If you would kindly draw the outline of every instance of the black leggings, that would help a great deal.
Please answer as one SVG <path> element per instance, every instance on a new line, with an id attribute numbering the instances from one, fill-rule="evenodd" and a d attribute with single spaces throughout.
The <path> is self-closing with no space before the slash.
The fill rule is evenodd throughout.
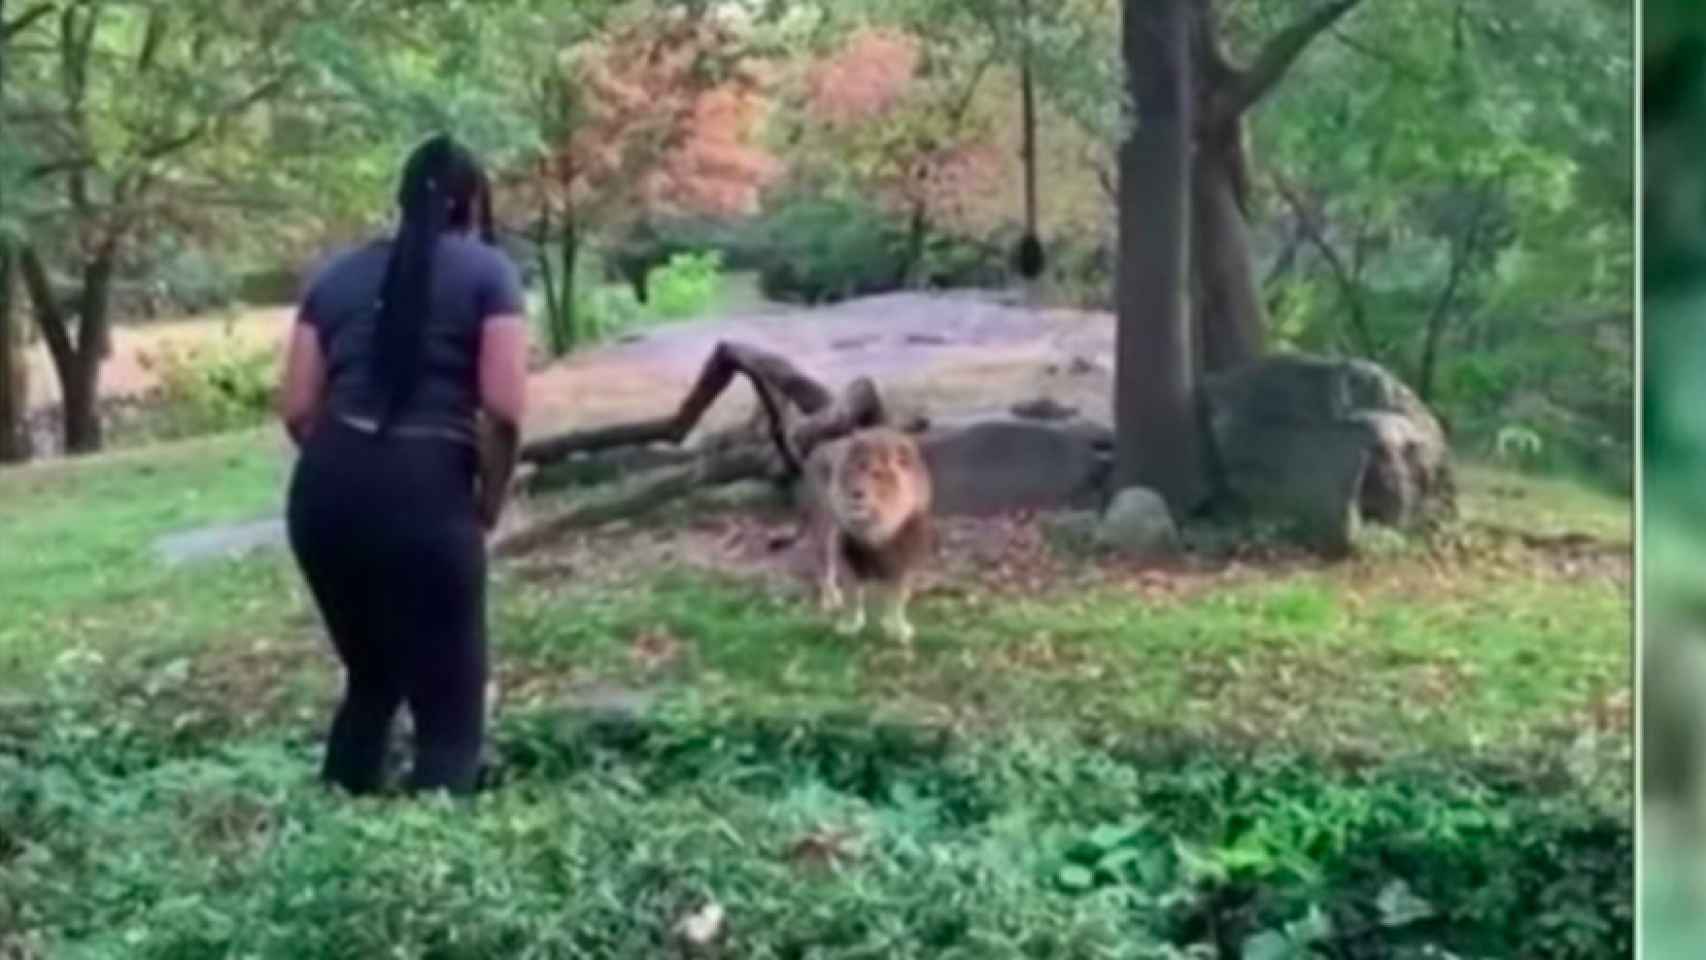
<path id="1" fill-rule="evenodd" d="M 417 753 L 408 786 L 411 790 L 445 789 L 464 794 L 475 787 L 483 732 L 486 659 L 485 612 L 486 553 L 474 497 L 476 454 L 471 447 L 444 439 L 409 436 L 378 438 L 328 417 L 308 439 L 293 475 L 287 508 L 290 543 L 346 672 L 346 690 L 330 731 L 322 776 L 355 794 L 371 792 L 380 785 L 392 721 L 404 700 L 408 703 L 416 730 Z"/>

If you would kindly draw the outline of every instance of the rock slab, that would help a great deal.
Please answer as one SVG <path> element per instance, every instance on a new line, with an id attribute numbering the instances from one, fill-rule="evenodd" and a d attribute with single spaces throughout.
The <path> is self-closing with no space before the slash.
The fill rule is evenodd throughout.
<path id="1" fill-rule="evenodd" d="M 1109 467 L 1107 455 L 1097 446 L 1098 432 L 1074 421 L 1036 421 L 1004 415 L 936 424 L 919 437 L 920 448 L 931 470 L 936 513 L 943 515 L 981 515 L 1017 509 L 1049 509 L 1100 505 L 1103 482 Z"/>

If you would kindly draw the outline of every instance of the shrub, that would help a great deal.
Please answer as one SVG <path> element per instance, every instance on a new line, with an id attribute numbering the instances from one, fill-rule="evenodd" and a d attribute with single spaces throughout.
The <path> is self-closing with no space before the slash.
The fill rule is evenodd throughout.
<path id="1" fill-rule="evenodd" d="M 1222 755 L 1208 750 L 1122 754 L 1043 739 L 976 743 L 854 717 L 717 717 L 682 709 L 666 720 L 568 722 L 544 712 L 504 719 L 493 743 L 508 770 L 503 787 L 469 803 L 348 804 L 310 785 L 311 751 L 273 739 L 222 742 L 177 755 L 153 752 L 139 735 L 69 737 L 64 725 L 38 724 L 0 763 L 0 930 L 16 929 L 56 956 L 667 956 L 680 918 L 712 899 L 727 908 L 726 956 L 1168 958 L 1211 955 L 1384 957 L 1628 955 L 1633 842 L 1626 814 L 1577 790 L 1545 789 L 1503 770 L 1480 776 L 1417 762 L 1349 772 L 1299 757 Z"/>
<path id="2" fill-rule="evenodd" d="M 759 273 L 762 293 L 774 300 L 818 303 L 889 291 L 900 287 L 906 236 L 874 208 L 852 201 L 829 199 L 792 200 L 774 212 L 768 221 L 769 253 Z"/>
<path id="3" fill-rule="evenodd" d="M 239 285 L 236 277 L 214 256 L 202 250 L 189 249 L 178 252 L 164 260 L 156 272 L 155 279 L 163 288 L 166 299 L 185 313 L 196 314 L 228 307 L 236 301 Z"/>
<path id="4" fill-rule="evenodd" d="M 1111 240 L 1098 243 L 1092 238 L 1073 240 L 1061 236 L 1045 246 L 1046 264 L 1041 283 L 1048 299 L 1082 309 L 1113 309 L 1114 269 L 1115 256 Z"/>
<path id="5" fill-rule="evenodd" d="M 156 374 L 159 384 L 155 402 L 154 431 L 170 439 L 245 428 L 263 422 L 270 413 L 278 375 L 277 351 L 269 346 L 245 346 L 227 337 L 208 345 L 178 346 L 169 343 L 137 356 L 140 365 Z"/>
<path id="6" fill-rule="evenodd" d="M 649 307 L 658 316 L 666 318 L 683 318 L 702 313 L 714 303 L 723 291 L 722 254 L 713 251 L 706 253 L 679 253 L 672 256 L 666 265 L 651 270 L 648 276 Z"/>
<path id="7" fill-rule="evenodd" d="M 1011 278 L 1008 261 L 1018 241 L 1017 231 L 1000 231 L 996 235 L 981 239 L 937 233 L 930 235 L 924 246 L 919 271 L 933 288 L 994 288 L 1006 285 Z"/>
<path id="8" fill-rule="evenodd" d="M 252 305 L 288 305 L 295 302 L 300 292 L 302 279 L 296 271 L 285 267 L 247 271 L 236 280 L 236 294 L 243 302 Z"/>
<path id="9" fill-rule="evenodd" d="M 637 300 L 631 288 L 624 285 L 598 283 L 592 275 L 581 277 L 575 300 L 575 322 L 578 334 L 578 343 L 588 343 L 613 336 L 640 324 L 645 309 Z"/>

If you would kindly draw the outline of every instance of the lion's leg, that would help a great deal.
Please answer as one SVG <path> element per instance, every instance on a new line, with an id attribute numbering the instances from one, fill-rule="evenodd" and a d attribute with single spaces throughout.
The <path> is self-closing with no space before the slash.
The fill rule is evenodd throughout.
<path id="1" fill-rule="evenodd" d="M 886 602 L 882 619 L 882 630 L 887 637 L 902 643 L 909 643 L 916 633 L 907 616 L 907 610 L 912 590 L 911 578 L 904 576 L 887 586 L 883 593 Z"/>
<path id="2" fill-rule="evenodd" d="M 865 606 L 866 592 L 863 584 L 856 579 L 851 582 L 851 602 L 844 616 L 837 622 L 836 631 L 844 635 L 852 635 L 860 632 L 865 628 L 866 615 Z"/>
<path id="3" fill-rule="evenodd" d="M 818 580 L 820 607 L 823 612 L 828 613 L 838 610 L 843 606 L 844 599 L 837 580 L 838 556 L 840 549 L 840 532 L 833 524 L 821 523 L 818 547 L 820 552 L 819 559 L 820 566 Z"/>

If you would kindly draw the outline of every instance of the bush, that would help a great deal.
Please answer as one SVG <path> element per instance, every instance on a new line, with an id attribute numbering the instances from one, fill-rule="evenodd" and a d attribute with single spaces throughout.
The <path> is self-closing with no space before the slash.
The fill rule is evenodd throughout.
<path id="1" fill-rule="evenodd" d="M 245 303 L 253 305 L 290 305 L 296 301 L 300 292 L 302 279 L 297 272 L 286 267 L 249 271 L 241 275 L 235 282 L 237 296 Z"/>
<path id="2" fill-rule="evenodd" d="M 1047 260 L 1041 283 L 1049 300 L 1084 309 L 1113 310 L 1114 275 L 1113 270 L 1115 259 L 1112 240 L 1096 243 L 1092 237 L 1084 240 L 1071 240 L 1061 237 L 1044 246 Z"/>
<path id="3" fill-rule="evenodd" d="M 1011 279 L 1009 261 L 1019 239 L 1018 230 L 1000 232 L 983 240 L 937 233 L 931 234 L 926 241 L 918 270 L 933 288 L 974 288 L 987 289 L 1005 286 Z"/>
<path id="4" fill-rule="evenodd" d="M 666 265 L 652 269 L 648 274 L 649 307 L 657 316 L 667 318 L 686 318 L 704 312 L 720 297 L 723 288 L 722 255 L 714 251 L 706 253 L 679 253 L 672 256 Z"/>
<path id="5" fill-rule="evenodd" d="M 585 344 L 616 335 L 641 323 L 646 311 L 628 286 L 598 283 L 593 275 L 587 275 L 580 278 L 575 299 L 575 324 L 577 328 L 577 343 Z"/>
<path id="6" fill-rule="evenodd" d="M 668 956 L 677 921 L 713 899 L 727 909 L 726 956 L 1042 957 L 1329 956 L 1615 956 L 1629 953 L 1632 843 L 1626 812 L 1570 789 L 1547 790 L 1503 771 L 1481 776 L 1416 763 L 1349 772 L 1299 757 L 1224 755 L 1192 748 L 1128 755 L 1048 740 L 960 741 L 933 731 L 832 716 L 717 717 L 683 708 L 666 720 L 573 723 L 546 712 L 504 718 L 493 741 L 507 775 L 503 786 L 471 803 L 347 803 L 309 784 L 313 752 L 275 739 L 227 741 L 173 754 L 111 730 L 40 723 L 0 759 L 0 923 L 54 955 L 149 957 L 224 956 Z"/>
<path id="7" fill-rule="evenodd" d="M 156 271 L 154 279 L 161 285 L 166 299 L 184 312 L 192 315 L 228 307 L 236 301 L 239 285 L 236 277 L 214 256 L 204 251 L 190 249 L 180 251 L 167 258 Z"/>
<path id="8" fill-rule="evenodd" d="M 815 304 L 894 290 L 901 286 L 906 237 L 876 209 L 856 202 L 830 199 L 792 200 L 771 214 L 767 227 L 769 255 L 760 270 L 760 290 L 771 299 Z"/>
<path id="9" fill-rule="evenodd" d="M 168 343 L 138 356 L 140 366 L 155 373 L 159 380 L 152 430 L 166 438 L 179 438 L 244 428 L 262 423 L 270 414 L 278 376 L 277 351 L 269 346 L 244 346 L 227 337 L 211 344 L 180 347 Z"/>

